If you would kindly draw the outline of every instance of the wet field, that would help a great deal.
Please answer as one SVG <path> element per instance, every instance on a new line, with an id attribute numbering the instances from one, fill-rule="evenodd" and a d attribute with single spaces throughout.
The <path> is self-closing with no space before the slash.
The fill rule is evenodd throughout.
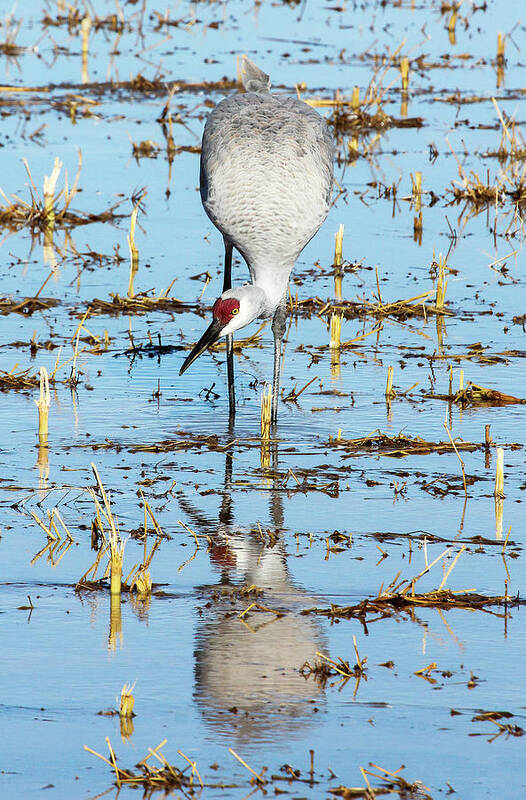
<path id="1" fill-rule="evenodd" d="M 524 208 L 526 203 L 525 63 L 526 28 L 516 3 L 326 2 L 52 3 L 41 6 L 5 8 L 0 19 L 0 190 L 0 499 L 1 717 L 4 729 L 0 789 L 4 797 L 92 798 L 130 795 L 129 784 L 178 797 L 239 798 L 265 793 L 296 797 L 459 797 L 521 797 L 525 790 L 524 604 L 525 362 Z M 331 125 L 336 145 L 334 204 L 322 229 L 301 254 L 291 279 L 278 425 L 269 440 L 261 437 L 261 395 L 272 374 L 272 331 L 255 324 L 236 337 L 236 421 L 229 420 L 224 348 L 216 347 L 179 378 L 181 363 L 208 323 L 210 307 L 222 289 L 223 241 L 202 209 L 198 190 L 200 138 L 208 110 L 236 88 L 236 56 L 244 52 L 272 76 L 273 90 L 311 102 Z M 125 544 L 121 595 L 111 594 L 107 566 L 111 536 Z M 50 377 L 49 432 L 39 436 L 39 372 L 45 366 Z M 134 717 L 118 714 L 124 685 L 133 685 Z M 247 280 L 246 265 L 236 258 L 235 284 Z M 341 259 L 334 247 L 339 225 L 344 225 Z M 498 457 L 503 460 L 503 484 L 496 483 Z M 131 271 L 130 235 L 138 261 Z"/>

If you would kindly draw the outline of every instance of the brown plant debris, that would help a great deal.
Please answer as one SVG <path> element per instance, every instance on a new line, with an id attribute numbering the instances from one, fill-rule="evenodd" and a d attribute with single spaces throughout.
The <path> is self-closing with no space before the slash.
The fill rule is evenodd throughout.
<path id="1" fill-rule="evenodd" d="M 46 310 L 57 306 L 60 302 L 57 298 L 36 297 L 26 297 L 21 300 L 8 297 L 0 297 L 0 314 L 5 315 L 12 313 L 18 313 L 23 315 L 30 316 L 36 311 Z"/>
<path id="2" fill-rule="evenodd" d="M 93 540 L 93 527 L 96 533 L 95 540 L 96 544 L 101 539 L 95 560 L 78 581 L 75 587 L 75 591 L 87 590 L 94 591 L 108 588 L 109 577 L 112 594 L 118 594 L 122 592 L 135 593 L 139 596 L 163 593 L 151 590 L 158 587 L 150 579 L 149 569 L 153 557 L 165 535 L 159 525 L 149 504 L 141 493 L 144 507 L 144 552 L 142 564 L 134 564 L 124 580 L 122 570 L 124 550 L 127 539 L 123 539 L 112 511 L 109 499 L 101 480 L 96 466 L 91 464 L 101 501 L 94 489 L 90 487 L 88 491 L 94 504 L 95 518 L 92 524 L 92 542 Z M 148 533 L 147 520 L 149 515 L 156 537 L 148 554 L 146 545 Z M 107 564 L 101 577 L 96 577 L 102 560 L 107 555 Z"/>
<path id="3" fill-rule="evenodd" d="M 114 449 L 118 452 L 122 449 L 128 449 L 131 453 L 146 452 L 168 452 L 181 450 L 204 449 L 221 452 L 229 446 L 223 444 L 217 435 L 202 435 L 185 432 L 180 432 L 180 438 L 163 440 L 158 442 L 150 443 L 135 443 L 130 446 L 107 439 L 103 442 L 93 443 L 82 445 L 82 447 L 90 447 L 94 450 L 103 449 Z"/>
<path id="4" fill-rule="evenodd" d="M 513 737 L 521 737 L 525 735 L 526 731 L 517 724 L 500 720 L 510 720 L 514 716 L 511 712 L 501 711 L 481 711 L 472 718 L 472 722 L 488 722 L 492 723 L 496 726 L 497 730 L 483 733 L 470 733 L 469 736 L 489 736 L 487 741 L 491 743 L 504 734 L 506 739 Z"/>
<path id="5" fill-rule="evenodd" d="M 413 783 L 408 782 L 399 774 L 404 768 L 403 764 L 398 770 L 392 772 L 370 762 L 369 767 L 375 770 L 359 768 L 366 783 L 364 787 L 339 786 L 334 788 L 329 788 L 330 794 L 343 800 L 352 800 L 356 798 L 362 798 L 368 800 L 385 795 L 395 795 L 400 798 L 417 798 L 421 800 L 432 800 L 429 789 L 420 780 Z M 368 775 L 377 781 L 381 781 L 381 785 L 376 787 L 371 785 L 368 779 Z"/>
<path id="6" fill-rule="evenodd" d="M 34 231 L 51 231 L 56 227 L 70 228 L 95 222 L 109 222 L 119 217 L 115 212 L 122 200 L 100 213 L 69 210 L 71 203 L 78 191 L 77 187 L 82 166 L 82 158 L 79 150 L 79 161 L 76 177 L 70 189 L 66 170 L 64 186 L 60 191 L 55 190 L 62 167 L 61 159 L 55 158 L 54 166 L 50 175 L 45 177 L 42 196 L 34 183 L 28 162 L 24 158 L 24 163 L 30 182 L 29 199 L 25 200 L 13 193 L 10 199 L 0 187 L 0 194 L 4 202 L 0 204 L 0 227 L 6 227 L 10 230 L 19 230 L 27 226 Z"/>
<path id="7" fill-rule="evenodd" d="M 427 399 L 433 399 L 444 400 L 450 403 L 454 403 L 464 407 L 481 407 L 500 406 L 512 404 L 526 404 L 526 399 L 517 397 L 492 389 L 474 384 L 470 380 L 465 388 L 458 391 L 452 394 L 445 394 L 425 393 L 421 396 Z"/>
<path id="8" fill-rule="evenodd" d="M 195 764 L 181 754 L 189 764 L 182 770 L 170 764 L 164 756 L 161 749 L 165 745 L 167 740 L 163 740 L 156 748 L 149 748 L 149 754 L 136 765 L 138 772 L 123 769 L 117 766 L 115 753 L 108 737 L 106 739 L 110 755 L 110 761 L 85 745 L 84 749 L 106 762 L 115 771 L 116 783 L 119 789 L 123 786 L 142 787 L 150 797 L 151 792 L 159 790 L 170 791 L 174 789 L 187 789 L 192 795 L 196 777 L 199 784 L 203 786 L 201 778 Z M 154 763 L 149 764 L 150 758 Z M 155 765 L 155 758 L 159 766 Z"/>
<path id="9" fill-rule="evenodd" d="M 366 657 L 360 659 L 357 654 L 357 663 L 351 667 L 350 663 L 338 656 L 336 661 L 332 659 L 320 652 L 316 652 L 317 659 L 312 666 L 308 661 L 304 663 L 299 671 L 302 676 L 306 678 L 313 676 L 320 686 L 325 686 L 329 678 L 334 677 L 339 677 L 337 684 L 341 684 L 345 685 L 350 678 L 367 678 L 365 665 L 367 661 Z"/>
<path id="10" fill-rule="evenodd" d="M 504 596 L 489 596 L 470 591 L 433 590 L 429 592 L 417 593 L 411 591 L 412 584 L 409 580 L 401 591 L 390 591 L 380 592 L 377 597 L 363 600 L 357 604 L 346 606 L 338 606 L 332 603 L 330 607 L 313 607 L 303 610 L 301 614 L 314 614 L 323 616 L 333 619 L 357 619 L 365 626 L 372 622 L 392 617 L 400 612 L 411 612 L 418 607 L 427 607 L 445 610 L 458 609 L 480 610 L 500 616 L 506 616 L 489 610 L 493 606 L 502 607 L 506 609 L 526 604 L 526 600 L 519 597 L 512 598 Z"/>
<path id="11" fill-rule="evenodd" d="M 191 311 L 198 313 L 200 309 L 197 305 L 185 303 L 175 298 L 167 297 L 169 289 L 156 296 L 145 293 L 136 294 L 133 298 L 121 296 L 117 293 L 110 293 L 111 300 L 96 299 L 90 300 L 88 304 L 93 314 L 107 314 L 111 315 L 128 314 L 144 314 L 153 311 L 160 311 L 172 313 Z"/>
<path id="12" fill-rule="evenodd" d="M 86 8 L 79 8 L 73 5 L 68 5 L 67 10 L 67 14 L 58 14 L 54 16 L 46 12 L 41 21 L 43 27 L 66 27 L 71 35 L 77 33 L 87 15 L 91 26 L 95 31 L 103 29 L 117 33 L 122 33 L 126 30 L 132 30 L 131 25 L 125 21 L 122 12 L 118 15 L 114 13 L 103 17 L 96 14 L 92 16 L 86 10 Z"/>
<path id="13" fill-rule="evenodd" d="M 321 317 L 340 313 L 346 319 L 373 317 L 380 319 L 390 317 L 402 322 L 411 318 L 421 318 L 425 320 L 428 315 L 441 315 L 452 316 L 456 312 L 444 306 L 438 307 L 433 303 L 425 302 L 429 298 L 433 299 L 437 294 L 433 289 L 414 296 L 389 302 L 385 302 L 381 295 L 374 297 L 370 300 L 365 299 L 353 300 L 341 300 L 335 301 L 321 298 L 317 296 L 300 300 L 294 300 L 290 307 L 294 314 L 307 316 L 314 313 Z M 355 340 L 351 342 L 341 342 L 340 347 L 355 346 Z"/>
<path id="14" fill-rule="evenodd" d="M 473 169 L 468 175 L 457 159 L 459 180 L 453 180 L 447 191 L 452 196 L 448 205 L 458 204 L 464 202 L 470 213 L 475 215 L 490 205 L 501 206 L 510 202 L 521 209 L 526 203 L 526 165 L 520 160 L 513 160 L 508 163 L 507 167 L 503 167 L 492 182 L 488 168 L 485 181 Z"/>
<path id="15" fill-rule="evenodd" d="M 36 374 L 31 374 L 30 368 L 17 371 L 16 366 L 9 372 L 0 369 L 0 391 L 6 391 L 13 390 L 17 391 L 31 389 L 37 387 L 39 384 L 39 376 Z"/>
<path id="16" fill-rule="evenodd" d="M 468 382 L 466 389 L 457 393 L 452 401 L 465 406 L 497 406 L 511 404 L 526 404 L 526 399 L 517 397 L 492 389 L 484 387 Z"/>
<path id="17" fill-rule="evenodd" d="M 413 117 L 397 118 L 388 114 L 379 106 L 373 114 L 362 108 L 354 110 L 347 105 L 335 102 L 333 113 L 327 118 L 327 122 L 331 125 L 337 134 L 352 133 L 357 133 L 361 131 L 383 131 L 392 128 L 421 128 L 424 124 L 423 117 Z"/>
<path id="18" fill-rule="evenodd" d="M 411 455 L 426 455 L 432 453 L 441 453 L 454 452 L 455 450 L 474 451 L 483 447 L 483 445 L 469 442 L 455 441 L 455 445 L 448 441 L 434 442 L 425 440 L 419 436 L 413 437 L 407 436 L 401 433 L 393 437 L 376 430 L 367 436 L 354 439 L 330 438 L 326 445 L 348 452 L 348 454 L 341 457 L 346 458 L 373 452 L 383 456 L 400 457 Z"/>
<path id="19" fill-rule="evenodd" d="M 115 782 L 119 790 L 123 786 L 142 788 L 144 792 L 143 797 L 151 797 L 154 792 L 163 791 L 170 794 L 174 790 L 181 790 L 185 796 L 199 796 L 202 788 L 225 790 L 243 787 L 239 782 L 209 782 L 203 781 L 196 762 L 179 750 L 178 755 L 186 762 L 186 766 L 182 769 L 170 764 L 162 752 L 166 739 L 154 748 L 148 748 L 148 755 L 137 764 L 134 769 L 124 769 L 118 766 L 115 752 L 108 737 L 105 738 L 109 751 L 109 759 L 84 744 L 85 750 L 105 762 L 115 774 Z M 393 772 L 370 762 L 368 769 L 359 767 L 365 783 L 364 787 L 327 787 L 327 792 L 334 796 L 348 800 L 361 797 L 365 800 L 384 795 L 394 795 L 400 798 L 417 797 L 421 800 L 432 800 L 429 790 L 420 780 L 410 784 L 399 773 L 404 769 L 403 765 Z M 311 769 L 305 773 L 289 764 L 284 764 L 278 772 L 269 774 L 266 766 L 258 772 L 254 769 L 233 749 L 229 747 L 229 752 L 250 774 L 249 782 L 255 791 L 258 787 L 266 795 L 269 788 L 273 788 L 276 795 L 284 793 L 283 786 L 305 785 L 311 788 L 322 783 L 314 771 L 313 761 L 314 751 L 311 751 Z M 368 776 L 381 784 L 376 787 L 371 785 Z"/>

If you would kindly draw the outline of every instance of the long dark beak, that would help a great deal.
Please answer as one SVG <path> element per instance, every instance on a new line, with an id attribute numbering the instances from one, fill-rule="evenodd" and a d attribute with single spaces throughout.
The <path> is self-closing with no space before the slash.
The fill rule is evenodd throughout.
<path id="1" fill-rule="evenodd" d="M 214 318 L 213 322 L 211 323 L 185 360 L 178 374 L 182 375 L 188 368 L 206 349 L 220 338 L 223 326 L 220 320 Z"/>

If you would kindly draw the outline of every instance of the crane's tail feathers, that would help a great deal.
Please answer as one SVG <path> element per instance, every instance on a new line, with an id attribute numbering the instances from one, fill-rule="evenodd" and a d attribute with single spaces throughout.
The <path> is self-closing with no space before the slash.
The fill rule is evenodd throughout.
<path id="1" fill-rule="evenodd" d="M 268 93 L 270 90 L 271 83 L 269 75 L 264 72 L 253 62 L 245 55 L 242 55 L 238 62 L 238 74 L 240 82 L 247 92 Z"/>

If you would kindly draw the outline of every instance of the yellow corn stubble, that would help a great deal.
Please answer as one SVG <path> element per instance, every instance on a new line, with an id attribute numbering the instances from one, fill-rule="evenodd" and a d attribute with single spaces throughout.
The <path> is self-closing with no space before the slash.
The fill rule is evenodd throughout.
<path id="1" fill-rule="evenodd" d="M 441 253 L 439 253 L 438 270 L 436 290 L 436 298 L 435 303 L 437 308 L 443 308 L 444 304 L 447 285 L 446 274 L 446 262 Z"/>
<path id="2" fill-rule="evenodd" d="M 134 716 L 134 706 L 135 700 L 133 694 L 132 695 L 135 686 L 135 682 L 132 684 L 124 684 L 121 691 L 119 707 L 119 714 L 121 718 L 130 718 Z"/>
<path id="3" fill-rule="evenodd" d="M 407 91 L 409 82 L 409 61 L 408 57 L 402 57 L 400 61 L 400 68 L 402 83 L 402 89 L 405 93 Z"/>
<path id="4" fill-rule="evenodd" d="M 261 396 L 261 438 L 265 440 L 270 439 L 271 415 L 272 399 L 272 388 L 269 383 L 264 389 Z"/>
<path id="5" fill-rule="evenodd" d="M 413 200 L 415 204 L 415 210 L 418 214 L 421 209 L 422 185 L 422 172 L 416 171 L 413 177 L 412 172 L 410 175 L 412 187 L 412 194 Z"/>
<path id="6" fill-rule="evenodd" d="M 63 165 L 60 159 L 56 156 L 51 176 L 44 176 L 43 192 L 45 213 L 48 219 L 48 224 L 51 228 L 53 225 L 55 214 L 55 193 L 56 185 L 61 169 Z"/>
<path id="7" fill-rule="evenodd" d="M 134 279 L 138 270 L 139 260 L 139 254 L 138 249 L 135 244 L 135 230 L 137 217 L 139 209 L 140 198 L 135 205 L 131 215 L 130 224 L 130 233 L 127 239 L 130 253 L 130 270 L 128 292 L 128 297 L 133 298 L 134 296 Z"/>
<path id="8" fill-rule="evenodd" d="M 38 409 L 39 417 L 39 436 L 41 443 L 45 443 L 48 433 L 48 417 L 50 405 L 49 376 L 45 367 L 40 367 L 40 393 L 39 400 L 35 400 Z"/>
<path id="9" fill-rule="evenodd" d="M 500 64 L 504 61 L 505 45 L 505 38 L 500 31 L 497 38 L 497 60 Z"/>
<path id="10" fill-rule="evenodd" d="M 88 66 L 89 37 L 91 26 L 91 17 L 87 14 L 82 20 L 80 28 L 81 36 L 82 73 L 82 83 L 89 83 Z"/>
<path id="11" fill-rule="evenodd" d="M 387 377 L 386 387 L 385 394 L 386 398 L 391 398 L 395 396 L 395 393 L 393 389 L 393 380 L 394 370 L 393 366 L 388 366 Z"/>
<path id="12" fill-rule="evenodd" d="M 150 595 L 152 590 L 152 581 L 151 576 L 149 571 L 145 569 L 141 569 L 134 581 L 135 586 L 137 591 L 137 595 L 144 598 Z"/>
<path id="13" fill-rule="evenodd" d="M 339 228 L 335 235 L 335 247 L 334 262 L 334 266 L 342 266 L 342 250 L 344 230 L 344 225 L 340 224 Z"/>
<path id="14" fill-rule="evenodd" d="M 456 34 L 455 30 L 458 17 L 459 6 L 454 5 L 451 15 L 448 21 L 448 35 L 450 44 L 455 45 L 456 43 Z"/>

